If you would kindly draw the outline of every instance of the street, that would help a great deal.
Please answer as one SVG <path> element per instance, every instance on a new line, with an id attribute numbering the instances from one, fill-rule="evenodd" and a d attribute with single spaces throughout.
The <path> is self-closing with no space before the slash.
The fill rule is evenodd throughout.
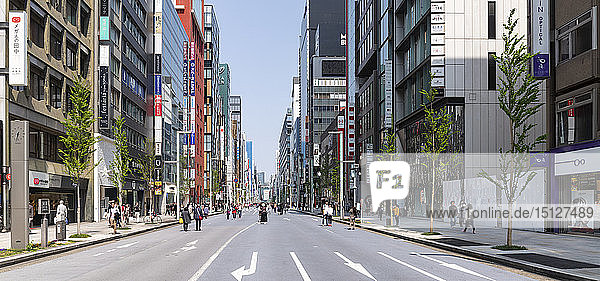
<path id="1" fill-rule="evenodd" d="M 400 240 L 362 230 L 347 230 L 345 225 L 335 224 L 331 227 L 320 226 L 320 219 L 292 211 L 282 216 L 271 213 L 267 224 L 257 224 L 257 211 L 253 209 L 245 212 L 241 219 L 227 221 L 223 214 L 203 220 L 203 230 L 183 232 L 180 225 L 87 249 L 53 259 L 4 269 L 0 276 L 0 280 L 531 280 L 529 277 L 540 278 L 531 274 L 523 275 L 492 265 L 419 246 Z"/>

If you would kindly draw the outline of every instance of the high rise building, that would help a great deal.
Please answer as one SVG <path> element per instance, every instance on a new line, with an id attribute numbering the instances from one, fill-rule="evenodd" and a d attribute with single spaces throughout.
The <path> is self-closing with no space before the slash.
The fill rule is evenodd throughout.
<path id="1" fill-rule="evenodd" d="M 230 147 L 231 139 L 231 119 L 229 101 L 231 90 L 231 76 L 230 69 L 228 64 L 220 64 L 218 76 L 219 84 L 219 95 L 221 106 L 220 126 L 219 129 L 221 154 L 220 161 L 220 169 L 218 192 L 220 192 L 220 198 L 224 201 L 224 196 L 226 196 L 225 190 L 227 182 L 227 178 L 229 178 L 232 172 L 231 167 L 231 151 Z"/>
<path id="2" fill-rule="evenodd" d="M 231 198 L 230 203 L 239 203 L 240 195 L 240 184 L 243 174 L 243 153 L 244 143 L 242 139 L 242 100 L 241 96 L 230 96 L 229 101 L 231 120 L 231 139 L 232 165 L 233 172 L 230 178 L 227 179 L 228 195 Z"/>
<path id="3" fill-rule="evenodd" d="M 292 157 L 291 152 L 292 115 L 292 109 L 288 108 L 283 120 L 279 140 L 279 144 L 277 158 L 277 182 L 276 189 L 280 196 L 279 198 L 280 202 L 291 203 L 287 200 L 290 199 L 291 202 L 291 178 L 292 172 L 290 169 L 290 165 Z M 264 179 L 264 175 L 262 175 L 263 181 Z"/>
<path id="4" fill-rule="evenodd" d="M 188 36 L 190 42 L 184 42 L 184 108 L 188 110 L 184 115 L 184 131 L 188 132 L 185 143 L 185 150 L 190 157 L 187 157 L 188 165 L 185 177 L 194 179 L 194 184 L 190 190 L 190 196 L 194 202 L 200 202 L 202 196 L 204 192 L 204 165 L 205 161 L 204 156 L 204 132 L 205 127 L 204 114 L 204 72 L 203 70 L 204 58 L 203 20 L 204 0 L 176 0 L 175 7 Z"/>

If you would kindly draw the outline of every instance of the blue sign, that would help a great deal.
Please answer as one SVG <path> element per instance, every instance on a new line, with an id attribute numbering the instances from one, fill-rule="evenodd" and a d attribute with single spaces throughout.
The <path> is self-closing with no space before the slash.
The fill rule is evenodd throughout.
<path id="1" fill-rule="evenodd" d="M 534 56 L 533 61 L 533 76 L 536 78 L 546 78 L 550 76 L 550 63 L 549 54 L 538 54 Z"/>
<path id="2" fill-rule="evenodd" d="M 195 59 L 191 59 L 189 62 L 190 74 L 190 96 L 195 96 L 195 82 L 196 84 L 195 77 L 196 72 L 195 65 L 196 67 L 195 60 Z"/>
<path id="3" fill-rule="evenodd" d="M 99 40 L 110 40 L 109 35 L 109 17 L 107 16 L 104 16 L 100 17 L 100 31 Z"/>
<path id="4" fill-rule="evenodd" d="M 191 145 L 195 145 L 195 133 L 191 133 L 190 136 L 190 143 Z"/>
<path id="5" fill-rule="evenodd" d="M 155 95 L 161 96 L 162 95 L 161 76 L 160 74 L 156 74 L 155 77 L 154 88 L 155 86 Z"/>

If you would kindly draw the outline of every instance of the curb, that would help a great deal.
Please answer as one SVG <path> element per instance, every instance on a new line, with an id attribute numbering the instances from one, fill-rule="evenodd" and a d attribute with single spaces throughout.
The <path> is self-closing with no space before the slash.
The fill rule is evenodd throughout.
<path id="1" fill-rule="evenodd" d="M 501 255 L 490 254 L 441 243 L 426 239 L 421 239 L 370 227 L 357 224 L 356 227 L 374 232 L 391 236 L 416 243 L 460 254 L 493 262 L 499 264 L 541 275 L 561 280 L 575 280 L 592 281 L 599 280 L 577 274 L 565 272 L 554 268 L 538 264 L 530 263 L 525 263 L 515 259 L 499 256 Z M 320 217 L 318 215 L 304 211 L 296 210 L 298 212 L 317 217 Z M 349 225 L 349 222 L 333 219 L 335 222 Z"/>
<path id="2" fill-rule="evenodd" d="M 0 268 L 2 268 L 29 261 L 49 256 L 67 252 L 77 249 L 83 248 L 102 243 L 114 240 L 116 240 L 139 234 L 170 227 L 178 224 L 177 220 L 176 221 L 166 222 L 160 225 L 127 233 L 119 234 L 112 236 L 90 241 L 79 242 L 60 247 L 45 249 L 30 253 L 8 257 L 0 260 Z"/>

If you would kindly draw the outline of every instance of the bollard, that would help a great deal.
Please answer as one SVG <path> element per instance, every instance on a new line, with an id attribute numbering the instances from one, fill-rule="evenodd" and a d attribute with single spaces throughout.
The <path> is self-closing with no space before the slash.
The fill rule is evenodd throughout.
<path id="1" fill-rule="evenodd" d="M 42 221 L 41 232 L 41 246 L 44 248 L 48 246 L 48 220 L 45 214 L 44 217 Z"/>

